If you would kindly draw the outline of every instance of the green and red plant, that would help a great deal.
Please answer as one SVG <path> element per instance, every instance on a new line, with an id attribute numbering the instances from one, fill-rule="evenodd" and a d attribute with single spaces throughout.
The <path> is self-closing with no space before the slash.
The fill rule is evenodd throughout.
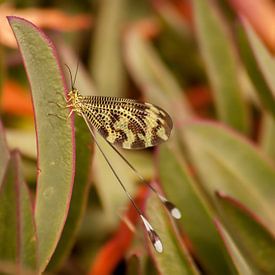
<path id="1" fill-rule="evenodd" d="M 270 15 L 270 7 L 274 10 L 273 4 L 267 0 L 257 7 L 246 1 L 229 0 L 219 4 L 211 0 L 193 0 L 191 5 L 182 1 L 151 1 L 150 8 L 136 6 L 138 11 L 146 11 L 142 16 L 125 7 L 129 19 L 122 14 L 124 1 L 100 2 L 100 11 L 94 19 L 95 25 L 91 50 L 84 53 L 89 56 L 90 76 L 81 61 L 76 85 L 83 94 L 94 94 L 124 96 L 131 91 L 130 96 L 137 97 L 141 94 L 145 100 L 163 107 L 172 117 L 175 125 L 171 139 L 152 152 L 126 152 L 127 157 L 132 160 L 143 174 L 175 203 L 182 213 L 182 219 L 174 223 L 156 197 L 145 188 L 140 188 L 136 200 L 162 239 L 164 250 L 160 255 L 154 251 L 138 226 L 137 216 L 129 205 L 126 214 L 121 214 L 128 203 L 97 150 L 93 148 L 92 138 L 82 119 L 76 116 L 66 121 L 59 118 L 68 116 L 70 110 L 60 108 L 68 91 L 63 70 L 62 63 L 77 64 L 71 45 L 65 46 L 63 39 L 48 35 L 28 20 L 10 15 L 8 20 L 17 42 L 32 91 L 33 113 L 30 107 L 30 101 L 19 75 L 17 81 L 2 76 L 15 69 L 7 51 L 1 51 L 1 56 L 7 56 L 7 62 L 0 62 L 1 106 L 4 126 L 0 126 L 0 272 L 19 274 L 48 272 L 110 274 L 122 266 L 123 274 L 237 274 L 275 274 L 275 217 L 273 209 L 275 200 L 275 145 L 275 99 L 275 69 L 273 32 L 264 31 L 263 23 L 275 24 Z M 137 180 L 103 143 L 104 148 L 132 194 L 136 191 Z M 28 119 L 34 115 L 37 147 L 36 152 L 26 134 L 32 124 Z M 260 9 L 266 20 L 260 21 L 254 9 Z M 20 119 L 16 124 L 14 117 Z"/>

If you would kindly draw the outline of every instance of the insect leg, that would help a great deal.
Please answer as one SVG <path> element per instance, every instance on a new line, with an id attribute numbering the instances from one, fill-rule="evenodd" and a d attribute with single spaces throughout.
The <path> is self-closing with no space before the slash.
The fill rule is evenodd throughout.
<path id="1" fill-rule="evenodd" d="M 53 116 L 63 120 L 67 120 L 67 118 L 57 114 L 51 113 L 46 114 L 49 116 Z"/>
<path id="2" fill-rule="evenodd" d="M 59 103 L 52 101 L 48 101 L 48 103 L 53 104 L 54 104 L 60 108 L 65 109 L 67 108 L 67 105 L 63 105 Z"/>

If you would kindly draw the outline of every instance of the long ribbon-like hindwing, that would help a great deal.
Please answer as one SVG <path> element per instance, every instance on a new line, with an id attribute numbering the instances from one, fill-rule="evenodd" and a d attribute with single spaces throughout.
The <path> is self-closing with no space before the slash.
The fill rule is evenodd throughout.
<path id="1" fill-rule="evenodd" d="M 174 218 L 179 219 L 181 216 L 179 209 L 162 195 L 151 185 L 144 180 L 144 179 L 133 166 L 114 146 L 115 145 L 125 149 L 142 149 L 160 144 L 169 138 L 173 125 L 170 117 L 165 111 L 158 107 L 149 103 L 142 103 L 135 100 L 115 97 L 93 96 L 82 96 L 76 88 L 72 87 L 67 102 L 67 107 L 71 109 L 70 115 L 74 112 L 83 117 L 98 147 L 110 168 L 138 213 L 148 234 L 149 238 L 157 252 L 163 252 L 163 247 L 160 238 L 142 212 L 137 206 L 118 175 L 115 171 L 101 147 L 97 141 L 93 132 L 94 127 L 107 142 L 128 165 L 132 170 L 159 198 L 163 204 Z"/>

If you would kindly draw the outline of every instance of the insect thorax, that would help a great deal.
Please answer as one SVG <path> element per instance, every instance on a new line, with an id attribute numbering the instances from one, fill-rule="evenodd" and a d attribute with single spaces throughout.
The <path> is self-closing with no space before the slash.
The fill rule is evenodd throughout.
<path id="1" fill-rule="evenodd" d="M 69 94 L 68 106 L 72 108 L 77 114 L 81 116 L 82 114 L 82 99 L 83 97 L 76 88 L 74 88 L 69 92 L 68 96 Z"/>

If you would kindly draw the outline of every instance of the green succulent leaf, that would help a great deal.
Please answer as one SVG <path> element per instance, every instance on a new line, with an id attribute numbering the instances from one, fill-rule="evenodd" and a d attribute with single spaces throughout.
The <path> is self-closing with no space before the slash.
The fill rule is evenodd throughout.
<path id="1" fill-rule="evenodd" d="M 253 29 L 249 24 L 248 22 L 245 22 L 244 25 L 250 45 L 255 57 L 255 60 L 261 71 L 264 78 L 266 82 L 269 87 L 274 99 L 275 95 L 275 82 L 274 78 L 275 68 L 275 59 L 274 57 L 265 46 L 265 45 L 257 35 Z"/>
<path id="2" fill-rule="evenodd" d="M 91 175 L 91 165 L 93 154 L 93 139 L 82 117 L 75 116 L 76 153 L 76 167 L 75 180 L 69 212 L 62 235 L 52 258 L 46 269 L 51 271 L 60 269 L 64 263 L 77 239 L 87 204 L 88 197 L 89 193 L 90 179 L 93 175 Z M 57 48 L 62 50 L 60 53 L 61 59 L 71 68 L 73 72 L 77 73 L 76 81 L 75 85 L 83 95 L 94 95 L 95 87 L 93 86 L 87 73 L 84 68 L 75 55 L 70 47 L 66 44 L 59 41 Z M 66 79 L 70 80 L 70 75 L 68 70 L 65 70 Z M 92 214 L 95 214 L 94 208 Z M 93 161 L 96 161 L 95 157 Z"/>
<path id="3" fill-rule="evenodd" d="M 233 128 L 245 133 L 249 131 L 248 111 L 242 93 L 240 82 L 239 84 L 238 73 L 239 69 L 237 65 L 237 61 L 232 42 L 230 39 L 229 32 L 226 28 L 225 22 L 222 21 L 217 9 L 209 2 L 205 0 L 194 0 L 193 3 L 196 29 L 199 45 L 205 64 L 211 85 L 213 89 L 215 104 L 219 118 Z"/>
<path id="4" fill-rule="evenodd" d="M 274 141 L 275 135 L 275 122 L 274 117 L 269 114 L 270 113 L 265 113 L 263 117 L 262 126 L 260 134 L 260 145 L 264 153 L 270 157 L 273 161 L 275 164 L 275 145 Z"/>
<path id="5" fill-rule="evenodd" d="M 37 240 L 32 209 L 32 206 L 28 189 L 23 178 L 20 157 L 18 151 L 12 152 L 0 191 L 0 225 L 1 223 L 0 231 L 0 262 L 8 262 L 16 271 L 21 270 L 22 272 L 25 270 L 35 270 L 37 263 Z"/>
<path id="6" fill-rule="evenodd" d="M 236 271 L 220 236 L 213 221 L 214 219 L 214 215 L 200 191 L 197 183 L 192 178 L 187 170 L 187 166 L 184 161 L 180 156 L 180 153 L 164 144 L 161 147 L 158 158 L 158 168 L 161 184 L 168 197 L 172 199 L 175 204 L 180 210 L 182 214 L 182 217 L 179 221 L 191 242 L 197 257 L 203 269 L 212 274 L 236 274 Z"/>
<path id="7" fill-rule="evenodd" d="M 239 25 L 238 32 L 238 36 L 240 52 L 247 71 L 250 78 L 256 89 L 257 94 L 261 102 L 268 112 L 270 112 L 274 119 L 275 113 L 275 102 L 274 98 L 275 94 L 275 80 L 274 82 L 275 64 L 274 59 L 268 51 L 264 45 L 253 30 L 248 23 L 244 23 L 244 29 Z"/>
<path id="8" fill-rule="evenodd" d="M 87 203 L 88 196 L 90 183 L 90 172 L 92 156 L 93 141 L 91 135 L 88 130 L 85 121 L 80 117 L 75 117 L 76 151 L 76 168 L 75 181 L 68 215 L 63 232 L 53 256 L 47 268 L 47 269 L 51 270 L 56 269 L 61 266 L 64 261 L 71 251 L 76 238 L 76 234 L 80 226 L 84 213 L 85 208 Z"/>
<path id="9" fill-rule="evenodd" d="M 99 14 L 93 39 L 92 62 L 90 62 L 92 74 L 98 91 L 101 95 L 116 96 L 122 96 L 122 92 L 125 90 L 125 82 L 126 76 L 122 61 L 122 54 L 120 37 L 120 33 L 123 22 L 125 6 L 127 1 L 123 0 L 111 1 L 104 0 L 99 2 Z"/>
<path id="10" fill-rule="evenodd" d="M 238 270 L 238 274 L 242 274 L 253 275 L 253 273 L 250 267 L 243 257 L 235 244 L 222 224 L 218 218 L 216 218 L 215 221 L 216 226 L 218 231 L 221 236 L 222 239 L 228 250 L 229 254 L 231 257 L 235 265 L 237 270 Z"/>
<path id="11" fill-rule="evenodd" d="M 208 122 L 198 121 L 194 122 L 186 123 L 183 128 L 183 136 L 194 167 L 197 170 L 204 188 L 212 199 L 216 199 L 214 194 L 215 190 L 221 191 L 233 196 L 244 204 L 259 216 L 268 227 L 274 230 L 275 220 L 273 211 L 275 199 L 275 191 L 274 187 L 275 177 L 275 170 L 265 157 L 252 145 L 242 138 L 224 127 L 220 125 Z"/>
<path id="12" fill-rule="evenodd" d="M 273 260 L 275 256 L 275 238 L 259 221 L 255 215 L 239 202 L 232 198 L 222 193 L 217 193 L 218 201 L 218 207 L 221 213 L 221 216 L 227 230 L 244 257 L 255 274 L 274 274 L 275 270 L 275 264 Z"/>
<path id="13" fill-rule="evenodd" d="M 35 218 L 39 247 L 39 272 L 43 271 L 48 263 L 56 247 L 62 231 L 68 212 L 74 179 L 75 165 L 73 119 L 68 120 L 62 119 L 68 116 L 69 110 L 64 108 L 60 108 L 57 104 L 64 106 L 65 102 L 64 98 L 66 87 L 58 62 L 56 53 L 52 42 L 48 39 L 44 33 L 31 23 L 21 18 L 15 17 L 9 17 L 9 22 L 15 35 L 27 72 L 32 91 L 32 97 L 34 106 L 37 138 L 38 160 L 37 191 L 35 206 Z"/>
<path id="14" fill-rule="evenodd" d="M 3 178 L 6 171 L 7 166 L 9 161 L 10 156 L 6 141 L 6 139 L 3 126 L 1 120 L 0 122 L 0 153 L 1 151 L 0 160 L 0 187 Z"/>

